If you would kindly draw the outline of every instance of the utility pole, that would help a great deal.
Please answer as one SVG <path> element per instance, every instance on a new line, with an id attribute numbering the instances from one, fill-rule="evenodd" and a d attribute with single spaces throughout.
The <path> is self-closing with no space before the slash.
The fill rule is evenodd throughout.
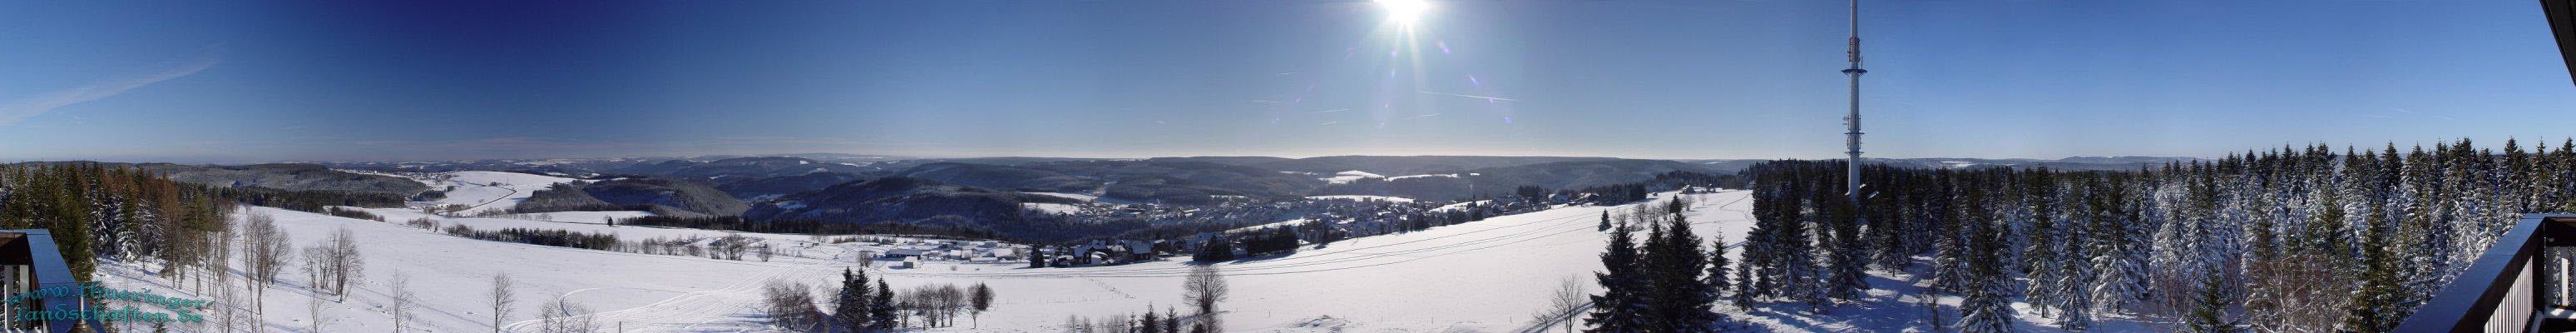
<path id="1" fill-rule="evenodd" d="M 1847 140 L 1849 158 L 1847 162 L 1847 196 L 1857 208 L 1860 202 L 1859 191 L 1861 184 L 1860 172 L 1861 158 L 1861 122 L 1859 101 L 1860 77 L 1868 71 L 1861 68 L 1860 43 L 1858 32 L 1857 0 L 1852 0 L 1850 5 L 1851 23 L 1851 34 L 1848 40 L 1847 58 L 1851 67 L 1841 71 L 1850 77 L 1850 112 L 1846 119 L 1848 127 Z"/>

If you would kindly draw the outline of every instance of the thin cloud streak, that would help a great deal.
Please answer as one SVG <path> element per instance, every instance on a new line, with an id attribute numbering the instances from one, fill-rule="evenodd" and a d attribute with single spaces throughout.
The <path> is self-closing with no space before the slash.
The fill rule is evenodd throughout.
<path id="1" fill-rule="evenodd" d="M 221 59 L 209 57 L 180 67 L 145 76 L 113 79 L 76 88 L 52 91 L 0 105 L 0 126 L 13 126 L 26 119 L 49 112 L 62 107 L 109 98 L 136 89 L 156 83 L 193 75 L 221 63 Z"/>

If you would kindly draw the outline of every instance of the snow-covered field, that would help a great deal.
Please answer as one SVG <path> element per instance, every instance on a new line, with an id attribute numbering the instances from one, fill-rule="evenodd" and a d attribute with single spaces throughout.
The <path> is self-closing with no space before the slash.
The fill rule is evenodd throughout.
<path id="1" fill-rule="evenodd" d="M 337 228 L 348 228 L 362 240 L 368 278 L 346 302 L 324 304 L 324 331 L 377 331 L 389 329 L 390 279 L 406 274 L 427 308 L 419 323 L 433 331 L 476 331 L 492 329 L 485 295 L 491 275 L 507 272 L 520 282 L 520 301 L 504 328 L 530 329 L 538 302 L 561 295 L 598 311 L 601 324 L 634 332 L 766 331 L 757 309 L 760 285 L 774 281 L 830 286 L 857 251 L 885 249 L 897 244 L 817 244 L 807 235 L 739 233 L 792 251 L 767 262 L 588 250 L 474 240 L 401 225 L 268 208 L 252 208 L 252 212 L 273 215 L 299 246 L 313 246 Z M 1409 233 L 1356 238 L 1321 246 L 1308 245 L 1296 254 L 1213 263 L 1234 288 L 1222 315 L 1229 330 L 1241 332 L 1508 332 L 1523 329 L 1561 279 L 1588 280 L 1601 267 L 1597 256 L 1609 236 L 1595 229 L 1602 212 L 1633 206 L 1568 206 Z M 924 284 L 990 284 L 998 294 L 995 306 L 976 323 L 927 330 L 942 332 L 1054 332 L 1070 316 L 1103 318 L 1180 305 L 1184 275 L 1197 264 L 1175 261 L 1074 268 L 1024 268 L 1024 264 L 935 261 L 913 269 L 868 268 L 901 290 Z M 1802 305 L 1772 304 L 1755 311 L 1719 306 L 1729 316 L 1775 331 L 1921 331 L 1923 309 L 1908 296 L 1920 290 L 1899 273 L 1872 278 L 1871 300 L 1808 315 Z M 565 212 L 548 214 L 553 223 L 530 214 L 492 218 L 443 218 L 401 209 L 370 209 L 394 221 L 425 217 L 480 228 L 522 227 L 619 234 L 621 239 L 719 237 L 738 233 L 708 230 L 604 225 L 600 219 L 634 212 Z M 1750 228 L 1749 196 L 1742 190 L 1693 195 L 1689 218 L 1697 235 L 1734 243 Z M 306 278 L 291 272 L 267 297 L 267 331 L 303 331 L 308 324 Z M 198 295 L 194 287 L 175 291 L 171 283 L 134 264 L 112 263 L 101 269 L 110 285 L 178 295 Z M 2143 326 L 2109 317 L 2096 329 L 2133 330 Z M 1953 317 L 1958 298 L 1941 300 Z M 2023 324 L 2023 329 L 2048 330 L 2052 328 Z M 1660 193 L 1657 203 L 1677 194 Z"/>
<path id="2" fill-rule="evenodd" d="M 518 173 L 487 171 L 458 171 L 454 172 L 409 177 L 438 189 L 455 188 L 446 193 L 446 197 L 434 202 L 440 205 L 462 205 L 470 207 L 467 212 L 490 210 L 506 210 L 525 200 L 536 191 L 544 189 L 553 184 L 573 181 L 578 179 Z"/>
<path id="3" fill-rule="evenodd" d="M 696 257 L 638 254 L 474 240 L 396 224 L 260 207 L 248 211 L 273 216 L 299 247 L 315 246 L 336 229 L 349 228 L 361 241 L 367 281 L 352 285 L 354 291 L 346 303 L 326 304 L 322 315 L 325 331 L 381 331 L 389 329 L 391 320 L 381 310 L 391 304 L 389 281 L 405 275 L 426 307 L 419 324 L 434 331 L 489 330 L 491 312 L 482 297 L 493 274 L 508 273 L 520 282 L 521 306 L 512 313 L 516 320 L 532 319 L 538 300 L 572 292 L 570 299 L 596 309 L 621 311 L 603 315 L 629 322 L 628 329 L 683 331 L 746 326 L 736 317 L 756 300 L 757 281 L 827 275 L 832 265 L 794 257 L 770 262 L 719 260 Z M 313 316 L 305 307 L 312 294 L 303 287 L 310 283 L 298 273 L 288 273 L 266 298 L 268 331 L 304 331 Z M 174 291 L 170 282 L 141 272 L 134 266 L 114 264 L 103 267 L 108 284 L 176 295 L 195 295 L 196 288 Z"/>
<path id="4" fill-rule="evenodd" d="M 1026 209 L 1043 212 L 1050 214 L 1069 214 L 1079 212 L 1082 207 L 1077 205 L 1054 203 L 1022 203 Z"/>
<path id="5" fill-rule="evenodd" d="M 1471 205 L 1477 205 L 1490 204 L 1491 200 L 1479 200 L 1477 201 L 1463 202 L 1445 205 L 1440 207 L 1434 208 L 1429 211 L 1433 212 L 1446 212 L 1455 210 L 1464 209 Z"/>
<path id="6" fill-rule="evenodd" d="M 1332 184 L 1343 184 L 1352 182 L 1360 179 L 1375 178 L 1385 178 L 1384 176 L 1362 171 L 1353 170 L 1349 171 L 1344 171 L 1336 173 L 1331 177 L 1319 178 Z"/>
<path id="7" fill-rule="evenodd" d="M 1414 201 L 1414 199 L 1400 197 L 1368 195 L 1326 195 L 1324 196 L 1310 196 L 1305 198 L 1312 200 L 1344 200 L 1367 201 L 1384 201 L 1402 203 L 1408 203 Z"/>
<path id="8" fill-rule="evenodd" d="M 1052 196 L 1084 201 L 1095 201 L 1100 198 L 1096 195 L 1071 193 L 1049 192 L 1023 192 L 1029 194 Z"/>

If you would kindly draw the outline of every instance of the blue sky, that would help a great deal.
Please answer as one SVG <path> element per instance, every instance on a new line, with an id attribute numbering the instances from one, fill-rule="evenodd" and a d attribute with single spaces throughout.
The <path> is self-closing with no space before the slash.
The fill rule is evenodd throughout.
<path id="1" fill-rule="evenodd" d="M 1396 26 L 1369 1 L 1113 1 L 535 2 L 0 2 L 0 119 L 0 160 L 92 159 L 134 161 L 400 160 L 833 152 L 949 156 L 1081 156 L 1436 154 L 1623 156 L 1655 158 L 1830 158 L 1842 150 L 1844 4 L 1830 1 L 1440 1 L 1410 30 Z M 1862 8 L 1867 66 L 1863 103 L 1872 157 L 2210 156 L 2288 144 L 2405 144 L 2457 138 L 2562 140 L 2576 132 L 2576 91 L 2533 1 L 1879 1 Z"/>

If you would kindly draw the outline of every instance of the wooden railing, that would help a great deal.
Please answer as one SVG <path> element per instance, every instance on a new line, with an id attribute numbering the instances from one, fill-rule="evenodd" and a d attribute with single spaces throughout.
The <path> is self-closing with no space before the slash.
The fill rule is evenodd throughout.
<path id="1" fill-rule="evenodd" d="M 2562 291 L 2552 295 L 2543 290 L 2563 291 L 2568 284 L 2562 274 L 2568 270 L 2567 257 L 2550 255 L 2548 248 L 2576 246 L 2576 214 L 2526 214 L 2511 230 L 2485 251 L 2464 271 L 2398 327 L 2397 332 L 2528 332 L 2543 327 L 2547 316 L 2542 312 L 2552 308 L 2551 296 L 2566 297 Z"/>
<path id="2" fill-rule="evenodd" d="M 24 267 L 24 275 L 10 278 L 29 285 L 9 287 L 14 291 L 37 290 L 47 288 L 78 288 L 82 285 L 75 278 L 64 261 L 48 229 L 13 229 L 0 231 L 0 265 Z M 48 294 L 26 305 L 26 309 L 84 308 L 81 294 Z M 74 332 L 79 326 L 96 327 L 105 327 L 99 320 L 45 320 L 43 326 L 47 332 Z"/>

